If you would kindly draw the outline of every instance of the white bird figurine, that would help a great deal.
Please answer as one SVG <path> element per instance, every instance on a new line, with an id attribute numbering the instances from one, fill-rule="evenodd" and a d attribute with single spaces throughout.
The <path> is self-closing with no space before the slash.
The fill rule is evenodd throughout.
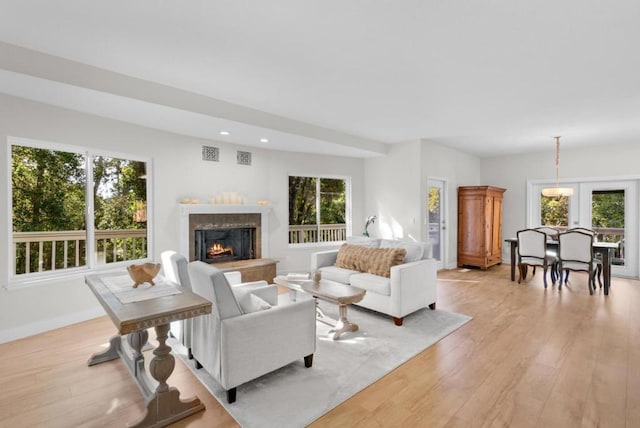
<path id="1" fill-rule="evenodd" d="M 370 215 L 372 216 L 367 217 L 364 230 L 363 233 L 364 236 L 368 237 L 370 236 L 368 230 L 369 225 L 374 223 L 377 217 L 374 215 Z"/>

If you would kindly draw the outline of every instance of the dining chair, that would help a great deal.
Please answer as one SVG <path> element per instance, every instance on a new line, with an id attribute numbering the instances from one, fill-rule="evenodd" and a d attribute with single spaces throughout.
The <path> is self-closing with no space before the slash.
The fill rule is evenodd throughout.
<path id="1" fill-rule="evenodd" d="M 549 226 L 542 226 L 540 227 L 533 228 L 546 234 L 548 240 L 556 241 L 558 240 L 558 236 L 561 231 L 557 228 Z"/>
<path id="2" fill-rule="evenodd" d="M 543 232 L 546 236 L 548 241 L 556 241 L 557 243 L 559 232 L 560 234 L 561 230 L 557 228 L 549 226 L 540 226 L 533 229 Z M 555 271 L 555 275 L 556 279 L 559 275 L 557 262 L 558 256 L 557 249 L 553 249 L 547 248 L 545 253 L 549 256 L 556 258 L 556 263 L 552 265 L 552 269 Z M 534 268 L 534 275 L 535 273 L 535 266 Z"/>
<path id="3" fill-rule="evenodd" d="M 595 281 L 597 266 L 593 253 L 593 247 L 594 235 L 580 231 L 572 230 L 559 234 L 559 267 L 560 273 L 568 271 L 584 271 L 588 272 L 589 276 L 588 280 L 589 292 L 592 295 L 595 288 Z M 562 277 L 561 275 L 558 289 L 562 289 Z"/>
<path id="4" fill-rule="evenodd" d="M 518 283 L 521 283 L 521 280 L 526 278 L 527 270 L 530 265 L 535 269 L 537 265 L 543 267 L 543 279 L 544 287 L 547 288 L 547 270 L 551 265 L 551 277 L 554 285 L 557 277 L 555 267 L 558 260 L 557 257 L 547 254 L 546 247 L 547 235 L 543 232 L 533 229 L 524 229 L 517 232 L 517 239 L 518 243 L 517 248 L 517 264 L 519 272 Z"/>
<path id="5" fill-rule="evenodd" d="M 594 261 L 596 264 L 596 274 L 598 281 L 599 286 L 601 289 L 603 285 L 602 281 L 603 263 L 600 254 L 594 254 Z M 598 238 L 595 231 L 591 229 L 580 227 L 575 227 L 567 230 L 572 231 L 576 231 L 586 233 L 591 235 L 594 237 L 594 241 Z M 568 282 L 569 272 L 570 271 L 566 271 L 564 280 L 565 284 Z M 595 288 L 595 281 L 594 286 Z"/>

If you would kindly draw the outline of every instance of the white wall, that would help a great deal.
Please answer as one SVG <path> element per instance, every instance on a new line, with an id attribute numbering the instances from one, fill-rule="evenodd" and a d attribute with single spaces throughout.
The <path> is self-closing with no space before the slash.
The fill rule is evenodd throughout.
<path id="1" fill-rule="evenodd" d="M 544 180 L 555 181 L 555 146 L 550 142 L 550 150 L 542 152 L 521 155 L 486 158 L 481 160 L 481 175 L 483 182 L 488 182 L 493 185 L 507 189 L 504 195 L 503 216 L 503 237 L 515 237 L 517 230 L 526 227 L 526 186 L 527 180 Z M 576 149 L 567 149 L 561 148 L 559 176 L 560 180 L 564 180 L 592 178 L 608 178 L 624 176 L 640 176 L 640 143 L 619 145 L 612 144 Z M 503 245 L 503 258 L 509 259 L 509 248 Z"/>
<path id="2" fill-rule="evenodd" d="M 365 216 L 376 215 L 377 219 L 373 226 L 368 227 L 371 236 L 387 238 L 401 238 L 422 240 L 421 204 L 422 199 L 420 181 L 420 141 L 409 142 L 390 145 L 387 156 L 369 159 L 365 160 Z M 353 235 L 362 235 L 363 229 L 353 229 Z"/>
<path id="3" fill-rule="evenodd" d="M 156 261 L 163 250 L 178 248 L 178 230 L 177 203 L 184 197 L 198 197 L 203 203 L 222 191 L 233 191 L 246 195 L 249 204 L 264 199 L 271 202 L 269 256 L 279 260 L 278 271 L 283 272 L 309 269 L 309 253 L 315 249 L 288 249 L 288 240 L 287 173 L 307 173 L 351 176 L 352 189 L 352 208 L 355 230 L 361 230 L 364 216 L 364 161 L 360 159 L 278 152 L 182 136 L 54 107 L 0 94 L 0 140 L 5 142 L 8 136 L 21 137 L 152 157 L 154 177 L 154 215 L 155 231 L 153 253 Z M 4 170 L 7 164 L 6 142 L 0 151 L 0 163 L 3 173 L 0 178 L 0 286 L 0 343 L 96 316 L 104 313 L 81 277 L 52 281 L 26 288 L 9 290 L 5 288 L 9 262 L 8 258 L 9 226 L 7 195 L 9 172 Z M 201 161 L 201 145 L 212 145 L 220 148 L 220 162 Z M 237 165 L 235 158 L 238 149 L 252 152 L 252 166 Z"/>
<path id="4" fill-rule="evenodd" d="M 448 223 L 446 231 L 447 235 L 447 242 L 445 259 L 443 264 L 445 268 L 453 268 L 457 266 L 457 187 L 462 186 L 487 185 L 496 185 L 490 182 L 482 182 L 480 174 L 480 158 L 427 140 L 422 140 L 421 163 L 422 167 L 421 180 L 422 208 L 423 212 L 422 217 L 426 222 L 428 218 L 426 201 L 427 195 L 427 181 L 429 177 L 444 179 L 447 183 L 447 196 L 446 207 Z M 425 227 L 424 236 L 425 240 L 429 229 Z"/>
<path id="5" fill-rule="evenodd" d="M 424 140 L 390 145 L 387 156 L 365 160 L 365 173 L 366 215 L 374 214 L 378 216 L 376 223 L 370 230 L 371 236 L 413 239 L 424 241 L 428 240 L 427 212 L 427 177 L 435 177 L 447 180 L 448 185 L 447 210 L 449 220 L 447 232 L 447 251 L 444 267 L 455 267 L 457 256 L 457 186 L 491 184 L 480 182 L 480 159 L 475 156 L 428 141 Z M 354 235 L 362 233 L 354 228 Z"/>

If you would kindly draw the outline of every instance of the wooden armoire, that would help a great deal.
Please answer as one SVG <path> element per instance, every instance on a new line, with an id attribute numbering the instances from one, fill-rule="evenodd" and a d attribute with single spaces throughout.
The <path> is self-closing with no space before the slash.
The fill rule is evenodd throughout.
<path id="1" fill-rule="evenodd" d="M 506 189 L 489 186 L 465 186 L 458 188 L 458 241 L 457 262 L 459 267 L 468 266 L 478 267 L 484 270 L 494 265 L 502 263 L 502 216 L 503 194 Z"/>

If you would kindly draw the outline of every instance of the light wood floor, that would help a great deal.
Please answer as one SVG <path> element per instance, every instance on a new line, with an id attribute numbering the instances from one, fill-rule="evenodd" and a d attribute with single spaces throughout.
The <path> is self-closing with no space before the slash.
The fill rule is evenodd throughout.
<path id="1" fill-rule="evenodd" d="M 640 427 L 640 282 L 615 278 L 608 298 L 599 292 L 589 297 L 584 276 L 572 272 L 571 285 L 559 293 L 556 288 L 543 290 L 540 271 L 535 277 L 520 285 L 508 281 L 508 266 L 498 266 L 485 272 L 453 270 L 439 273 L 438 308 L 474 316 L 472 321 L 316 421 L 312 427 L 428 426 L 433 427 L 500 426 L 523 427 Z M 122 426 L 144 411 L 141 395 L 122 363 L 117 360 L 87 368 L 86 361 L 90 354 L 101 348 L 114 331 L 109 318 L 103 317 L 0 346 L 0 427 L 69 427 Z M 207 410 L 173 425 L 179 427 L 235 427 L 234 421 L 181 363 L 177 363 L 169 384 L 179 387 L 183 397 L 197 395 L 204 401 Z M 242 391 L 239 387 L 237 399 L 242 400 Z"/>

